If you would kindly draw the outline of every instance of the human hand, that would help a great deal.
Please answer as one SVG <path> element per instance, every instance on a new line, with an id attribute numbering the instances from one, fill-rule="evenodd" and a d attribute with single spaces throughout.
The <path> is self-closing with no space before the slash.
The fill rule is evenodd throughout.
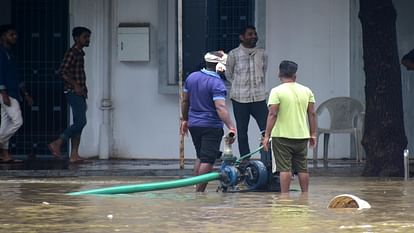
<path id="1" fill-rule="evenodd" d="M 188 121 L 184 120 L 181 120 L 180 129 L 180 133 L 181 135 L 186 136 L 188 135 Z"/>
<path id="2" fill-rule="evenodd" d="M 236 134 L 236 131 L 238 131 L 234 128 L 230 128 L 228 133 L 225 138 L 227 144 L 233 144 L 235 141 L 237 132 Z"/>
<path id="3" fill-rule="evenodd" d="M 219 62 L 218 64 L 217 62 L 216 68 L 216 72 L 223 72 L 224 73 L 226 69 L 226 66 L 223 64 Z"/>
<path id="4" fill-rule="evenodd" d="M 33 102 L 33 98 L 28 94 L 25 94 L 25 99 L 28 106 L 32 106 L 34 101 Z"/>
<path id="5" fill-rule="evenodd" d="M 76 95 L 82 96 L 86 95 L 86 93 L 84 88 L 77 84 L 75 85 L 74 86 L 74 91 Z"/>
<path id="6" fill-rule="evenodd" d="M 1 92 L 3 103 L 7 106 L 11 106 L 11 102 L 9 97 L 7 93 L 3 91 Z"/>
<path id="7" fill-rule="evenodd" d="M 315 148 L 317 144 L 317 140 L 316 136 L 311 136 L 309 139 L 309 147 L 311 148 Z"/>
<path id="8" fill-rule="evenodd" d="M 269 143 L 270 137 L 265 135 L 265 136 L 262 137 L 262 140 L 263 150 L 267 152 L 269 151 Z"/>

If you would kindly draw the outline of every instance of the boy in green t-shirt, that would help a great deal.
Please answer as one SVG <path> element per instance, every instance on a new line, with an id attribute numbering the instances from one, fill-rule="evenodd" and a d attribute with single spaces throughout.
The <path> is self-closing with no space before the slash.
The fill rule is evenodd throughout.
<path id="1" fill-rule="evenodd" d="M 316 116 L 314 108 L 315 99 L 311 89 L 296 82 L 296 73 L 298 66 L 295 62 L 289 61 L 282 61 L 279 66 L 279 77 L 282 83 L 271 90 L 268 102 L 269 112 L 267 120 L 266 131 L 263 140 L 264 150 L 268 152 L 269 146 L 269 138 L 272 137 L 272 147 L 273 153 L 276 163 L 276 170 L 280 172 L 280 179 L 281 193 L 288 193 L 291 180 L 292 171 L 298 172 L 300 186 L 303 193 L 308 192 L 309 176 L 307 169 L 307 148 L 308 142 L 311 147 L 316 146 Z"/>

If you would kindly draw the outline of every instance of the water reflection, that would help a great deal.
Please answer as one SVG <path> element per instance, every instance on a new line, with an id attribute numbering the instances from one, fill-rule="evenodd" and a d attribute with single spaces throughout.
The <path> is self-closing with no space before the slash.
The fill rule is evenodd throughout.
<path id="1" fill-rule="evenodd" d="M 410 195 L 414 190 L 413 181 L 367 179 L 363 178 L 327 178 L 317 177 L 311 179 L 310 192 L 308 196 L 304 196 L 297 192 L 291 193 L 288 197 L 269 192 L 227 193 L 215 193 L 218 183 L 213 182 L 209 184 L 207 193 L 194 193 L 194 187 L 190 187 L 152 192 L 138 193 L 128 195 L 106 196 L 69 196 L 64 193 L 81 190 L 121 184 L 160 181 L 157 179 L 145 179 L 100 177 L 96 178 L 89 177 L 81 179 L 54 179 L 0 180 L 0 203 L 2 215 L 0 219 L 0 232 L 147 232 L 347 232 L 414 232 L 414 213 L 413 208 L 414 200 Z M 367 201 L 372 205 L 371 209 L 363 211 L 352 209 L 326 209 L 331 197 L 345 193 L 353 194 Z"/>

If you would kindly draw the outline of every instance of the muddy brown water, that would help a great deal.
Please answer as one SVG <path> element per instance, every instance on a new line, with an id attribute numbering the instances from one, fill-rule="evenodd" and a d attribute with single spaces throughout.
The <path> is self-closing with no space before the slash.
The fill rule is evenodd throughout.
<path id="1" fill-rule="evenodd" d="M 69 196 L 64 194 L 69 192 L 101 187 L 168 180 L 176 178 L 86 177 L 87 178 L 10 179 L 0 178 L 0 207 L 1 211 L 0 232 L 89 232 L 93 233 L 116 232 L 414 232 L 414 181 L 404 181 L 397 179 L 356 178 L 312 177 L 308 196 L 304 196 L 297 192 L 291 192 L 290 197 L 282 197 L 279 193 L 265 192 L 233 193 L 216 193 L 217 182 L 210 182 L 206 193 L 195 193 L 193 187 L 189 187 L 124 195 L 104 196 Z M 334 196 L 345 193 L 355 195 L 369 202 L 373 208 L 367 210 L 345 209 L 326 209 L 329 202 Z M 297 180 L 292 182 L 292 188 L 299 189 Z"/>

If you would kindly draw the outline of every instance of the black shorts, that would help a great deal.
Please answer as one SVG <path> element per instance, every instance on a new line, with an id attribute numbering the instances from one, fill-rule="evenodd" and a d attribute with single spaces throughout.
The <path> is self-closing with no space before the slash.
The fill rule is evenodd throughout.
<path id="1" fill-rule="evenodd" d="M 197 156 L 201 163 L 207 163 L 214 164 L 217 158 L 221 157 L 220 145 L 224 132 L 222 128 L 202 127 L 188 127 L 196 150 Z"/>

